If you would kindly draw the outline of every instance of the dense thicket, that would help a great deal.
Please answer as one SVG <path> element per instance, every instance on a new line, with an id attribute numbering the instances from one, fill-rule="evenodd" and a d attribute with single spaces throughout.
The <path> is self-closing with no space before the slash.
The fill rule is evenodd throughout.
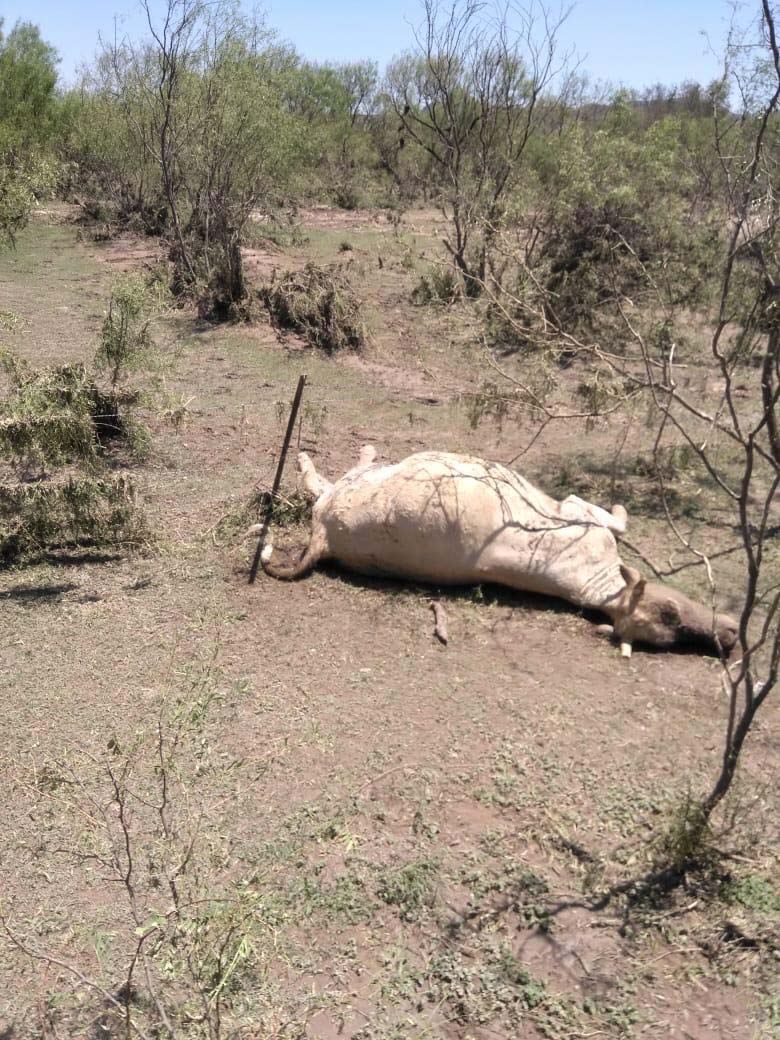
<path id="1" fill-rule="evenodd" d="M 43 41 L 37 28 L 29 23 L 17 23 L 6 36 L 3 31 L 3 23 L 0 18 L 0 248 L 13 242 L 15 234 L 26 224 L 30 211 L 36 200 L 52 190 L 55 178 L 55 169 L 50 150 L 57 129 L 56 52 Z"/>

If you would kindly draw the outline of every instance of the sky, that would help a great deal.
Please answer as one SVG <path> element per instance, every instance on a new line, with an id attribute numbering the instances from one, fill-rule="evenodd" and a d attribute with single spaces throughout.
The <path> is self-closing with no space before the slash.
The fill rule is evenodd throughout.
<path id="1" fill-rule="evenodd" d="M 590 79 L 639 88 L 659 82 L 674 83 L 689 79 L 707 83 L 718 75 L 718 61 L 709 50 L 721 51 L 732 7 L 728 0 L 577 0 L 561 31 L 563 45 L 575 48 Z M 343 61 L 372 58 L 382 66 L 409 46 L 413 39 L 412 28 L 420 22 L 422 6 L 419 0 L 269 0 L 261 6 L 269 25 L 308 59 L 319 61 Z M 72 82 L 79 65 L 93 58 L 99 34 L 113 39 L 115 19 L 120 35 L 141 36 L 145 23 L 136 0 L 0 0 L 0 14 L 7 30 L 18 20 L 33 21 L 61 56 L 60 75 L 65 82 Z M 162 0 L 152 0 L 153 9 L 162 7 Z M 747 6 L 758 8 L 758 0 L 752 0 Z"/>

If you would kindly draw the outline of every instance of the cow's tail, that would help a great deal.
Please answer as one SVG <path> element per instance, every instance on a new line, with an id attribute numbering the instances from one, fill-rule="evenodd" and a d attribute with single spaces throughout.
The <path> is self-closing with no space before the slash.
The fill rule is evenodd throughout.
<path id="1" fill-rule="evenodd" d="M 272 562 L 274 548 L 272 544 L 267 544 L 263 549 L 261 556 L 261 561 L 264 572 L 270 576 L 279 580 L 296 580 L 308 574 L 324 555 L 324 546 L 321 539 L 313 536 L 310 543 L 298 561 Z"/>

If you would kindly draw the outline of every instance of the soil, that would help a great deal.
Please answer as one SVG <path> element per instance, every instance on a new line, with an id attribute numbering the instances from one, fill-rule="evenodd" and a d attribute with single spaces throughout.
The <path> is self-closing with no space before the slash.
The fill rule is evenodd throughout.
<path id="1" fill-rule="evenodd" d="M 252 968 L 234 997 L 224 1036 L 329 1038 L 662 1037 L 699 1040 L 777 1036 L 780 897 L 776 875 L 780 710 L 771 702 L 753 731 L 718 841 L 732 853 L 706 881 L 693 876 L 671 893 L 608 891 L 651 870 L 654 844 L 686 794 L 705 791 L 718 771 L 727 712 L 716 659 L 636 649 L 628 662 L 595 630 L 595 620 L 562 603 L 496 589 L 434 590 L 365 579 L 325 566 L 300 583 L 246 582 L 253 544 L 242 539 L 248 497 L 271 484 L 296 378 L 305 371 L 309 380 L 296 441 L 331 480 L 348 470 L 367 441 L 388 461 L 425 447 L 511 461 L 556 496 L 586 488 L 608 507 L 617 445 L 629 461 L 646 449 L 648 431 L 628 416 L 548 427 L 537 440 L 538 420 L 521 414 L 473 423 L 468 403 L 495 374 L 485 364 L 477 313 L 467 305 L 415 308 L 409 291 L 437 247 L 435 214 L 410 213 L 397 232 L 381 214 L 317 208 L 302 214 L 303 244 L 248 254 L 252 279 L 308 259 L 344 263 L 366 303 L 373 338 L 362 354 L 328 360 L 266 325 L 211 327 L 182 312 L 157 323 L 166 362 L 149 415 L 153 454 L 131 471 L 157 541 L 138 554 L 69 552 L 0 574 L 4 840 L 0 853 L 3 922 L 15 940 L 0 946 L 0 1037 L 120 1036 L 95 1023 L 106 1009 L 84 978 L 118 992 L 134 926 L 124 889 L 89 855 L 95 805 L 114 806 L 104 770 L 178 701 L 214 693 L 192 777 L 181 786 L 202 809 L 203 875 L 217 887 L 240 878 L 262 907 L 252 939 Z M 89 357 L 116 271 L 154 263 L 159 249 L 148 241 L 81 242 L 70 225 L 39 218 L 0 269 L 0 308 L 20 313 L 24 325 L 4 342 L 35 365 Z M 646 480 L 622 468 L 633 541 L 656 560 L 681 559 Z M 714 548 L 727 543 L 728 529 L 701 489 L 688 487 L 690 526 Z M 736 561 L 726 556 L 718 569 L 723 609 L 735 609 L 740 593 Z M 447 609 L 449 645 L 433 639 L 432 595 Z M 164 404 L 178 395 L 189 404 L 178 429 L 166 422 Z M 689 593 L 703 592 L 701 571 L 693 568 L 675 579 Z M 305 525 L 276 533 L 283 545 L 303 545 Z M 155 777 L 139 749 L 139 776 Z"/>

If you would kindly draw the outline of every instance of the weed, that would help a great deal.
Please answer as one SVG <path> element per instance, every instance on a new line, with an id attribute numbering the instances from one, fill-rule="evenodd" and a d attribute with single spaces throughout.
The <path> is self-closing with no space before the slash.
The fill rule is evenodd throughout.
<path id="1" fill-rule="evenodd" d="M 187 398 L 181 393 L 167 393 L 163 399 L 160 415 L 161 420 L 171 426 L 174 430 L 179 431 L 190 418 L 189 406 L 195 398 L 191 396 Z"/>
<path id="2" fill-rule="evenodd" d="M 764 1019 L 757 1040 L 777 1040 L 780 1036 L 780 995 L 767 995 L 762 999 L 761 1003 Z"/>
<path id="3" fill-rule="evenodd" d="M 541 898 L 549 892 L 549 887 L 545 881 L 528 868 L 513 866 L 497 875 L 489 876 L 480 871 L 471 870 L 464 873 L 461 880 L 470 890 L 475 901 L 484 900 L 489 894 L 497 894 L 503 897 L 506 902 L 504 909 L 514 911 L 524 927 L 537 927 L 543 931 L 549 931 L 553 925 L 549 909 L 544 904 Z"/>
<path id="4" fill-rule="evenodd" d="M 515 1024 L 519 1022 L 523 1013 L 543 1008 L 549 999 L 543 982 L 537 979 L 524 969 L 510 949 L 502 943 L 497 950 L 488 950 L 484 960 L 466 959 L 462 954 L 448 950 L 434 958 L 429 964 L 424 974 L 430 1000 L 446 1003 L 452 1015 L 459 1023 L 485 1025 L 502 1015 Z"/>
<path id="5" fill-rule="evenodd" d="M 582 1005 L 583 1011 L 587 1014 L 597 1018 L 602 1022 L 616 1029 L 620 1035 L 630 1035 L 633 1026 L 639 1021 L 639 1014 L 634 1004 L 609 1004 L 590 998 L 585 998 Z"/>
<path id="6" fill-rule="evenodd" d="M 669 808 L 667 825 L 656 840 L 654 852 L 656 870 L 666 872 L 675 877 L 683 877 L 691 871 L 707 874 L 711 873 L 719 859 L 712 830 L 699 802 L 688 793 Z"/>
<path id="7" fill-rule="evenodd" d="M 300 422 L 300 428 L 302 429 L 308 424 L 314 441 L 318 441 L 325 430 L 328 413 L 328 408 L 327 404 L 317 405 L 307 401 L 302 410 Z"/>
<path id="8" fill-rule="evenodd" d="M 340 252 L 349 252 L 353 250 L 353 244 L 347 240 L 342 240 L 339 244 L 338 248 Z"/>
<path id="9" fill-rule="evenodd" d="M 740 904 L 746 908 L 763 914 L 770 915 L 780 914 L 780 888 L 770 883 L 766 878 L 754 873 L 749 873 L 741 878 L 729 878 L 721 888 L 721 897 L 727 902 Z"/>
<path id="10" fill-rule="evenodd" d="M 0 330 L 8 332 L 14 332 L 18 330 L 22 324 L 23 320 L 19 314 L 13 311 L 0 309 Z"/>
<path id="11" fill-rule="evenodd" d="M 412 922 L 418 920 L 426 910 L 434 905 L 438 872 L 438 864 L 434 860 L 422 859 L 409 863 L 399 870 L 386 870 L 380 876 L 377 892 L 380 898 L 389 905 L 397 907 L 401 921 Z"/>
<path id="12" fill-rule="evenodd" d="M 517 398 L 515 392 L 500 387 L 492 381 L 486 381 L 478 392 L 462 395 L 470 428 L 474 431 L 484 419 L 489 418 L 494 419 L 500 432 L 503 428 L 503 424 Z"/>
<path id="13" fill-rule="evenodd" d="M 446 304 L 453 303 L 463 295 L 462 282 L 453 267 L 439 265 L 432 265 L 420 277 L 418 283 L 413 290 L 411 296 L 412 303 L 420 306 L 432 304 Z"/>
<path id="14" fill-rule="evenodd" d="M 301 335 L 307 344 L 331 354 L 347 349 L 356 350 L 363 346 L 367 338 L 367 330 L 362 315 L 362 306 L 353 288 L 338 268 L 321 268 L 310 262 L 299 272 L 284 272 L 260 290 L 260 297 L 268 311 L 273 324 L 281 329 L 290 329 Z"/>

